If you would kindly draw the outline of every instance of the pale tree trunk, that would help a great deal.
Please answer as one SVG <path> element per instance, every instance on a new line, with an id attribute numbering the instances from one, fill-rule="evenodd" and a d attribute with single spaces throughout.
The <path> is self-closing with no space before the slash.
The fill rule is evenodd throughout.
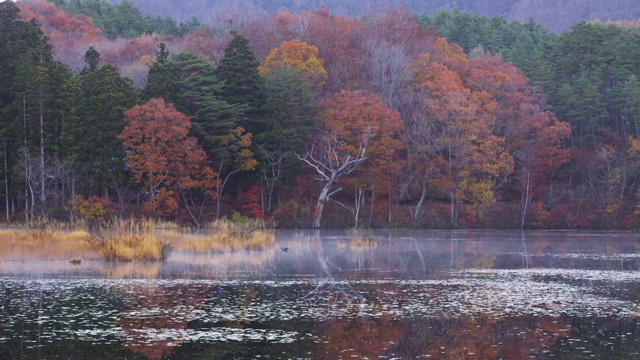
<path id="1" fill-rule="evenodd" d="M 32 221 L 34 219 L 35 197 L 34 181 L 33 176 L 33 171 L 30 156 L 27 149 L 24 149 L 24 158 L 25 192 L 25 221 L 28 222 Z"/>
<path id="2" fill-rule="evenodd" d="M 425 179 L 422 185 L 422 189 L 421 196 L 417 204 L 416 205 L 414 213 L 412 215 L 413 220 L 418 221 L 420 217 L 422 210 L 422 206 L 426 197 L 427 188 L 427 184 Z"/>
<path id="3" fill-rule="evenodd" d="M 11 216 L 10 213 L 10 200 L 9 195 L 10 197 L 9 188 L 8 161 L 7 156 L 8 158 L 7 147 L 7 143 L 5 140 L 4 147 L 4 159 L 5 177 L 4 182 L 5 180 L 5 218 L 8 222 L 9 221 Z"/>
<path id="4" fill-rule="evenodd" d="M 318 154 L 315 153 L 313 148 L 303 156 L 296 154 L 299 160 L 303 161 L 315 169 L 320 176 L 320 180 L 326 181 L 320 194 L 317 201 L 313 216 L 312 226 L 315 228 L 320 228 L 323 209 L 326 202 L 330 200 L 331 196 L 343 189 L 341 187 L 335 190 L 332 190 L 342 176 L 347 175 L 354 171 L 363 161 L 367 159 L 366 154 L 369 141 L 374 134 L 373 128 L 367 128 L 360 144 L 357 154 L 352 159 L 352 155 L 339 155 L 336 149 L 339 144 L 336 136 L 332 134 L 327 133 L 326 147 Z"/>
<path id="5" fill-rule="evenodd" d="M 40 191 L 39 198 L 41 210 L 41 214 L 43 217 L 46 213 L 45 202 L 46 202 L 45 181 L 45 169 L 44 136 L 44 119 L 42 99 L 42 90 L 40 93 L 40 163 L 39 161 L 40 169 Z"/>
<path id="6" fill-rule="evenodd" d="M 371 227 L 373 219 L 373 213 L 375 197 L 376 195 L 375 186 L 372 186 L 371 189 L 371 196 L 368 221 L 368 226 Z"/>
<path id="7" fill-rule="evenodd" d="M 531 189 L 531 185 L 530 172 L 527 168 L 526 173 L 523 195 L 522 193 L 522 201 L 521 224 L 521 229 L 523 229 L 525 225 L 526 219 L 527 214 L 529 206 L 532 200 Z"/>
<path id="8" fill-rule="evenodd" d="M 222 196 L 224 188 L 227 182 L 230 178 L 232 176 L 236 173 L 240 171 L 239 169 L 235 169 L 228 174 L 227 175 L 220 184 L 216 190 L 216 219 L 220 219 L 221 209 Z M 221 171 L 223 167 L 223 163 L 219 168 L 218 170 Z M 220 177 L 218 176 L 217 180 L 220 180 Z M 220 174 L 220 172 L 217 173 Z"/>
<path id="9" fill-rule="evenodd" d="M 320 228 L 323 210 L 326 203 L 329 199 L 331 194 L 329 192 L 331 188 L 334 184 L 329 182 L 324 185 L 321 192 L 318 197 L 316 205 L 313 216 L 313 225 L 312 223 L 313 228 Z M 340 187 L 337 191 L 341 190 Z"/>
<path id="10" fill-rule="evenodd" d="M 392 209 L 391 190 L 391 183 L 389 183 L 388 202 L 388 223 L 391 224 L 392 220 Z"/>
<path id="11" fill-rule="evenodd" d="M 454 229 L 457 228 L 458 212 L 458 202 L 454 195 L 455 194 L 451 194 L 450 204 L 451 208 L 450 210 L 451 212 L 450 217 L 451 215 L 451 225 Z"/>
<path id="12" fill-rule="evenodd" d="M 354 207 L 354 224 L 355 228 L 358 228 L 360 224 L 359 223 L 360 211 L 362 206 L 364 195 L 364 190 L 361 188 L 356 188 L 354 196 L 355 200 Z"/>
<path id="13" fill-rule="evenodd" d="M 75 170 L 72 170 L 71 183 L 71 200 L 74 200 L 75 198 Z M 70 220 L 73 224 L 74 220 L 73 215 L 73 211 L 71 206 L 69 206 L 69 214 Z"/>
<path id="14" fill-rule="evenodd" d="M 23 94 L 23 143 L 25 155 L 25 169 L 24 167 L 25 173 L 24 172 L 25 182 L 25 222 L 30 222 L 29 215 L 29 197 L 28 186 L 29 182 L 28 167 L 29 169 L 28 162 L 28 152 L 27 147 L 28 143 L 27 138 L 27 126 L 26 103 L 26 94 Z"/>
<path id="15" fill-rule="evenodd" d="M 262 197 L 262 206 L 263 210 L 266 215 L 270 215 L 273 205 L 273 195 L 275 186 L 283 171 L 282 164 L 285 159 L 283 155 L 277 157 L 272 154 L 268 154 L 265 150 L 264 154 L 268 162 L 269 169 L 261 166 L 262 178 L 266 186 L 266 193 Z"/>

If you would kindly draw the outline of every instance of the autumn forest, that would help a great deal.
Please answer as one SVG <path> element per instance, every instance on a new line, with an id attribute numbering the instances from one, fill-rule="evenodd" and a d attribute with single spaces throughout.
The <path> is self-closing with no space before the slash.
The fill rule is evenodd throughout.
<path id="1" fill-rule="evenodd" d="M 187 22 L 144 15 L 128 0 L 115 5 L 99 0 L 0 2 L 0 165 L 4 220 L 20 222 L 45 217 L 63 221 L 109 217 L 150 217 L 195 226 L 222 217 L 271 219 L 281 227 L 549 228 L 636 228 L 640 222 L 640 27 L 637 22 L 581 22 L 558 35 L 531 21 L 524 23 L 454 11 L 439 11 L 427 17 L 400 10 L 388 10 L 357 18 L 334 15 L 328 9 L 249 16 L 234 11 L 208 25 L 195 18 Z"/>

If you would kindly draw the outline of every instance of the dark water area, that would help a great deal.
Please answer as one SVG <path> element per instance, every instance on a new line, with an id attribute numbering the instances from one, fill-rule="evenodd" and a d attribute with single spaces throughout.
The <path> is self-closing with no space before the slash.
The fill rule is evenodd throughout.
<path id="1" fill-rule="evenodd" d="M 228 254 L 201 254 L 173 253 L 164 264 L 137 262 L 118 264 L 87 260 L 76 266 L 62 261 L 0 262 L 0 359 L 528 359 L 640 359 L 640 236 L 634 233 L 602 232 L 410 231 L 372 232 L 373 242 L 356 244 L 343 232 L 329 232 L 280 232 L 276 248 L 263 252 L 239 252 Z"/>

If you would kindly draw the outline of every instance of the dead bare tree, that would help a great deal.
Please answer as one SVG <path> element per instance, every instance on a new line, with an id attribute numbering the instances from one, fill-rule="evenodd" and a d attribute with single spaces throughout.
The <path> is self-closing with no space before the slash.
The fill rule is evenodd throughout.
<path id="1" fill-rule="evenodd" d="M 374 135 L 374 129 L 371 127 L 367 127 L 359 145 L 357 153 L 353 156 L 347 152 L 339 151 L 340 145 L 347 145 L 334 134 L 324 132 L 324 144 L 320 147 L 314 147 L 303 156 L 296 154 L 299 159 L 314 168 L 319 176 L 318 180 L 324 182 L 323 187 L 318 197 L 317 202 L 313 216 L 313 228 L 319 228 L 321 223 L 323 209 L 325 205 L 331 198 L 331 196 L 342 190 L 342 187 L 335 188 L 340 178 L 353 172 L 361 163 L 367 159 L 366 153 L 369 142 Z"/>

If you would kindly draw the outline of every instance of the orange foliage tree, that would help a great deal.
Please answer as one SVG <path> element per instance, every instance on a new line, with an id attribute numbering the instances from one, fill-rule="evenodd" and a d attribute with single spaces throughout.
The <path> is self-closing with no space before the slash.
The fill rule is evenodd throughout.
<path id="1" fill-rule="evenodd" d="M 319 179 L 324 183 L 321 192 L 318 197 L 313 217 L 313 226 L 319 229 L 324 206 L 331 196 L 342 190 L 342 187 L 335 188 L 342 177 L 350 174 L 371 156 L 376 157 L 388 156 L 389 151 L 388 147 L 398 143 L 393 138 L 398 136 L 399 130 L 402 126 L 400 116 L 396 111 L 391 109 L 375 94 L 370 94 L 360 91 L 343 91 L 338 93 L 333 101 L 326 102 L 319 118 L 320 127 L 317 138 L 317 144 L 303 156 L 298 155 L 299 159 L 307 163 L 320 175 Z"/>
<path id="2" fill-rule="evenodd" d="M 90 225 L 106 219 L 111 215 L 111 211 L 107 207 L 110 203 L 109 201 L 94 195 L 87 198 L 81 195 L 75 195 L 69 203 L 69 209 L 73 214 L 78 216 L 82 219 L 89 222 Z"/>
<path id="3" fill-rule="evenodd" d="M 417 145 L 413 150 L 415 154 L 425 160 L 422 174 L 423 198 L 427 184 L 434 186 L 450 200 L 450 225 L 457 228 L 459 205 L 465 202 L 472 204 L 474 213 L 478 214 L 485 208 L 495 202 L 494 190 L 513 171 L 513 157 L 505 150 L 503 138 L 493 133 L 493 113 L 498 105 L 487 94 L 473 91 L 465 86 L 459 74 L 442 63 L 433 61 L 433 56 L 425 55 L 415 63 L 414 86 L 420 93 L 420 102 L 424 112 L 414 119 L 412 135 Z M 464 58 L 447 58 L 453 61 L 464 61 Z M 450 46 L 444 53 L 449 54 Z"/>
<path id="4" fill-rule="evenodd" d="M 199 147 L 196 138 L 188 136 L 191 124 L 187 116 L 177 111 L 172 104 L 166 104 L 163 99 L 152 99 L 145 104 L 136 106 L 124 113 L 127 124 L 119 137 L 125 147 L 128 168 L 136 182 L 142 185 L 148 197 L 147 210 L 165 215 L 173 214 L 178 207 L 179 200 L 182 200 L 195 224 L 199 226 L 199 220 L 202 210 L 200 205 L 200 213 L 194 212 L 195 204 L 192 190 L 200 190 L 201 206 L 206 196 L 215 196 L 215 190 L 218 186 L 215 172 L 209 167 L 206 153 Z"/>
<path id="5" fill-rule="evenodd" d="M 505 139 L 505 147 L 515 160 L 514 180 L 519 184 L 521 196 L 520 215 L 520 227 L 525 226 L 534 195 L 541 193 L 540 187 L 550 181 L 553 171 L 570 159 L 569 151 L 562 146 L 562 140 L 570 137 L 570 125 L 558 120 L 553 113 L 547 111 L 540 105 L 542 102 L 538 95 L 534 93 L 527 78 L 512 64 L 503 62 L 499 57 L 485 56 L 479 59 L 470 60 L 461 71 L 466 86 L 494 100 L 496 107 L 492 114 L 495 118 L 494 133 Z"/>

